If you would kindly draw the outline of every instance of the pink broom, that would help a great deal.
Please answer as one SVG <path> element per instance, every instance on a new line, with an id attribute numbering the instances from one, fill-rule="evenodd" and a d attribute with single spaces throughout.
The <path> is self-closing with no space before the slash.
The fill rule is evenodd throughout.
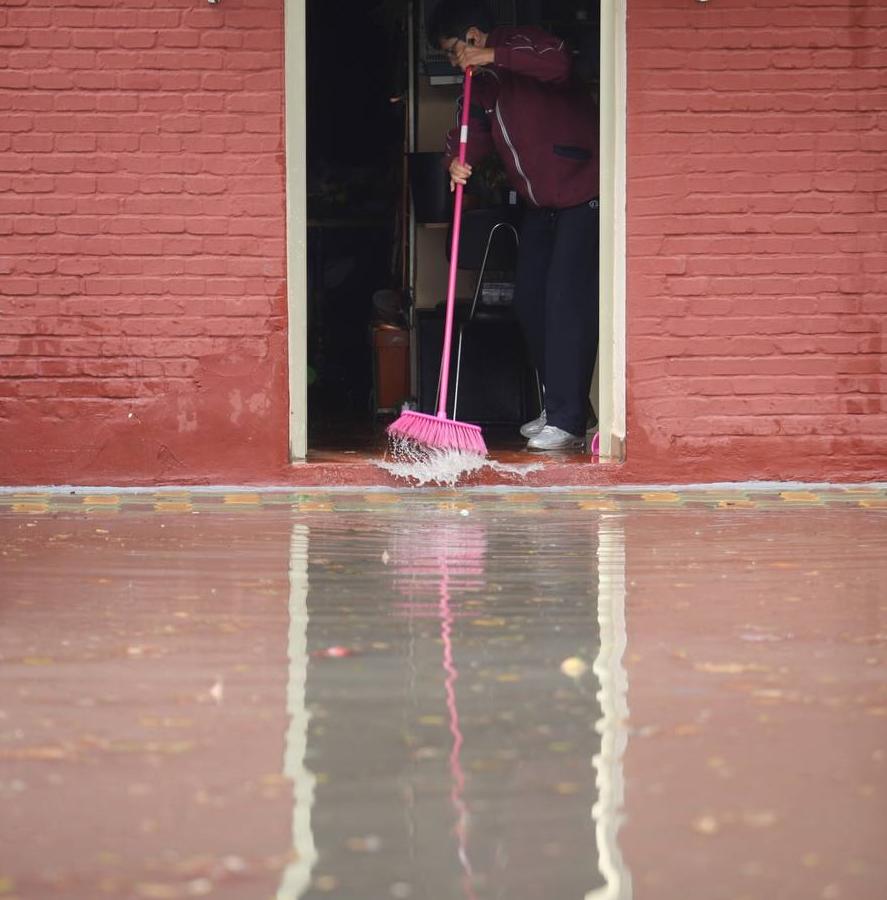
<path id="1" fill-rule="evenodd" d="M 444 333 L 437 414 L 433 415 L 412 411 L 405 411 L 387 430 L 390 436 L 397 439 L 403 439 L 432 448 L 470 452 L 485 456 L 487 449 L 479 426 L 460 422 L 447 418 L 446 409 L 449 374 L 462 211 L 463 185 L 458 183 L 455 189 L 454 212 Z M 472 75 L 470 66 L 465 73 L 459 151 L 459 161 L 464 164 L 466 156 Z"/>

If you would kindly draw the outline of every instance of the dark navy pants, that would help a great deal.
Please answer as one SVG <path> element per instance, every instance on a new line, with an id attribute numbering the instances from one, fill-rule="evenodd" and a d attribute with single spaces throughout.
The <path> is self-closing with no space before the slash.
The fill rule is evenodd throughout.
<path id="1" fill-rule="evenodd" d="M 514 307 L 528 346 L 531 359 L 544 384 L 547 422 L 573 434 L 584 434 L 588 412 L 588 398 L 598 347 L 598 283 L 599 209 L 596 199 L 589 204 L 562 209 L 526 209 L 522 227 L 515 288 Z"/>

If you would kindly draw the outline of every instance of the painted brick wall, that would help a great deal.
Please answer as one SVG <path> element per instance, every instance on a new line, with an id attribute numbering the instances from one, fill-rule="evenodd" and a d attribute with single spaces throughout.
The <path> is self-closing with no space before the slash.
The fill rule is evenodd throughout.
<path id="1" fill-rule="evenodd" d="M 862 479 L 887 477 L 887 361 L 884 332 L 887 309 L 887 4 L 870 0 L 629 0 L 628 227 L 628 454 L 630 466 L 655 479 L 763 478 Z"/>
<path id="2" fill-rule="evenodd" d="M 0 481 L 8 483 L 85 483 L 233 479 L 276 471 L 286 462 L 286 383 L 283 113 L 283 0 L 229 0 L 215 8 L 197 0 L 3 0 L 0 10 L 0 286 Z"/>
<path id="3" fill-rule="evenodd" d="M 0 465 L 0 481 L 13 483 L 207 481 L 282 477 L 286 458 L 286 392 L 282 103 L 282 0 L 227 0 L 215 9 L 197 0 L 5 0 L 0 7 Z M 887 478 L 887 373 L 883 329 L 887 304 L 887 12 L 882 4 L 860 0 L 629 0 L 629 444 L 624 480 L 705 480 L 711 478 Z"/>

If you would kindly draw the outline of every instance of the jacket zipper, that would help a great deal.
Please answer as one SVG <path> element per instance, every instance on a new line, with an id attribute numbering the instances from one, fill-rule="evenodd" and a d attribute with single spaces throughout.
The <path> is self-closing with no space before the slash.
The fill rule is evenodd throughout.
<path id="1" fill-rule="evenodd" d="M 529 196 L 534 205 L 538 207 L 539 204 L 535 197 L 530 180 L 524 171 L 516 150 L 512 142 L 502 117 L 498 100 L 497 100 L 495 109 L 497 120 L 506 143 L 513 157 L 517 171 L 525 181 Z"/>

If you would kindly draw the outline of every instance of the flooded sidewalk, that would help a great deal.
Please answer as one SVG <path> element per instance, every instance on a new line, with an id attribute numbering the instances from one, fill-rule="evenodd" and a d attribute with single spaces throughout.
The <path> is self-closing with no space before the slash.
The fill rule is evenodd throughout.
<path id="1" fill-rule="evenodd" d="M 887 894 L 887 677 L 887 489 L 875 486 L 827 490 L 544 491 L 487 489 L 84 492 L 0 493 L 0 815 L 0 898 L 77 900 L 211 897 L 226 900 L 397 900 L 629 900 L 878 900 Z"/>

